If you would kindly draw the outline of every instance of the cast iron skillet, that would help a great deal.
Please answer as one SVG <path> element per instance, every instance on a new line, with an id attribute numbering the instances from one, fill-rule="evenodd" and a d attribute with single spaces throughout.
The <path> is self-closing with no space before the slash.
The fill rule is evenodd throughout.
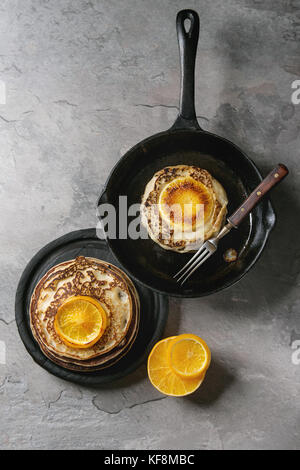
<path id="1" fill-rule="evenodd" d="M 127 152 L 114 167 L 103 191 L 98 200 L 98 207 L 104 203 L 112 203 L 118 212 L 119 195 L 126 195 L 128 199 L 128 206 L 134 203 L 140 203 L 145 186 L 155 172 L 167 166 L 180 164 L 195 165 L 208 170 L 225 188 L 229 199 L 228 214 L 232 213 L 262 180 L 261 174 L 253 162 L 235 145 L 229 141 L 216 135 L 202 130 L 197 122 L 194 104 L 194 71 L 199 32 L 199 18 L 196 12 L 189 10 L 183 10 L 178 13 L 176 22 L 181 64 L 181 89 L 179 114 L 172 128 L 143 140 Z M 181 287 L 174 281 L 173 276 L 190 258 L 192 254 L 181 254 L 165 250 L 150 239 L 107 238 L 109 247 L 126 272 L 146 286 L 159 292 L 173 296 L 186 297 L 199 297 L 217 292 L 234 284 L 251 268 L 260 256 L 275 222 L 275 214 L 269 201 L 265 198 L 252 212 L 237 230 L 232 230 L 230 234 L 220 242 L 218 252 Z M 239 255 L 237 261 L 227 264 L 222 257 L 227 248 L 235 248 Z M 190 29 L 186 31 L 184 23 L 186 19 L 190 19 Z"/>

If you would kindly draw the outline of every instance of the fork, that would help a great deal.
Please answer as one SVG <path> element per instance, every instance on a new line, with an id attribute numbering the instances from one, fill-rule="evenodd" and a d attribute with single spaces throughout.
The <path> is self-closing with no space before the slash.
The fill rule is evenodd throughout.
<path id="1" fill-rule="evenodd" d="M 178 272 L 174 276 L 177 282 L 181 282 L 181 286 L 185 283 L 192 274 L 217 251 L 219 240 L 229 233 L 232 228 L 238 228 L 239 225 L 268 192 L 288 175 L 289 171 L 285 165 L 279 163 L 253 191 L 237 210 L 227 219 L 227 223 L 221 230 L 218 235 L 207 240 L 194 255 L 186 265 Z"/>

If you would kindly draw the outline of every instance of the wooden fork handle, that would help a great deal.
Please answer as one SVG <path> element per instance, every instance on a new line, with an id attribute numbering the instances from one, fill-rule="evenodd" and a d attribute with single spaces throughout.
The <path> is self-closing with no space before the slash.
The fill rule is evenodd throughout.
<path id="1" fill-rule="evenodd" d="M 287 176 L 289 172 L 286 166 L 280 163 L 266 176 L 266 177 L 256 188 L 236 211 L 228 218 L 228 221 L 233 227 L 237 228 L 242 221 L 261 200 L 270 190 L 280 182 Z"/>

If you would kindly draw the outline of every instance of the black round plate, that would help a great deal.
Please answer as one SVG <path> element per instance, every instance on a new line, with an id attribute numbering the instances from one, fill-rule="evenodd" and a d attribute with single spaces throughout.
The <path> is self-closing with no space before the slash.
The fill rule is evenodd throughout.
<path id="1" fill-rule="evenodd" d="M 134 344 L 126 356 L 114 365 L 102 371 L 83 373 L 71 371 L 57 365 L 44 356 L 33 336 L 30 329 L 29 308 L 31 296 L 35 286 L 44 274 L 53 266 L 67 260 L 73 259 L 80 255 L 93 257 L 107 261 L 119 266 L 118 262 L 112 256 L 106 242 L 97 238 L 95 229 L 85 229 L 69 233 L 51 242 L 39 251 L 28 264 L 22 275 L 17 288 L 15 304 L 15 317 L 20 336 L 28 352 L 39 365 L 54 375 L 63 379 L 83 385 L 98 385 L 105 384 L 125 376 L 134 371 L 144 360 L 155 343 L 160 339 L 165 326 L 168 314 L 168 298 L 152 291 L 134 282 L 140 297 L 141 307 L 141 315 L 139 331 Z"/>

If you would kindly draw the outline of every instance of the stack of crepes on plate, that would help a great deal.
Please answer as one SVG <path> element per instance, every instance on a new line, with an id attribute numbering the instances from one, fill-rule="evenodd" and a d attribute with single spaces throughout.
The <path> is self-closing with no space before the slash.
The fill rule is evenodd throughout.
<path id="1" fill-rule="evenodd" d="M 30 302 L 30 324 L 34 336 L 44 354 L 55 363 L 65 368 L 82 372 L 89 372 L 101 370 L 114 364 L 122 358 L 130 349 L 136 337 L 138 331 L 140 314 L 140 307 L 138 294 L 132 282 L 120 269 L 113 265 L 97 259 L 80 256 L 75 259 L 58 264 L 48 271 L 39 282 L 35 288 Z"/>

